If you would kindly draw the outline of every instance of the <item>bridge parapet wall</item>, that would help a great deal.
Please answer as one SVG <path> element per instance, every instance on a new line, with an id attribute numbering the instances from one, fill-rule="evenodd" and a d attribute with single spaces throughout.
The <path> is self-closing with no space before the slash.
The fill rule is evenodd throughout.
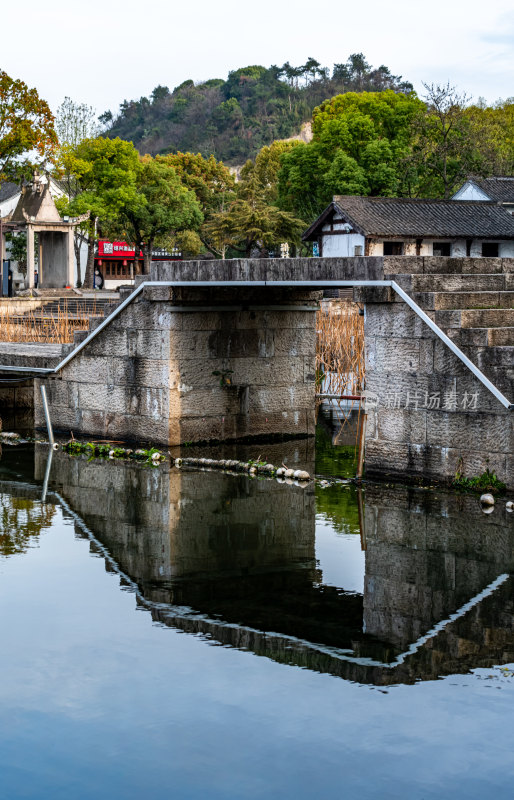
<path id="1" fill-rule="evenodd" d="M 154 262 L 151 267 L 150 281 L 195 280 L 207 281 L 238 280 L 267 281 L 338 280 L 387 280 L 399 275 L 410 276 L 453 275 L 464 275 L 509 274 L 514 273 L 514 258 L 468 258 L 400 256 L 365 256 L 359 257 L 264 259 L 195 260 L 180 262 Z M 148 276 L 137 276 L 136 284 L 148 280 Z"/>
<path id="2" fill-rule="evenodd" d="M 384 257 L 353 257 L 351 258 L 299 258 L 277 259 L 229 259 L 222 261 L 210 261 L 202 260 L 182 262 L 156 262 L 152 264 L 150 277 L 152 281 L 290 281 L 327 280 L 380 280 L 384 278 Z M 139 282 L 147 280 L 149 276 L 139 276 Z"/>
<path id="3" fill-rule="evenodd" d="M 190 290 L 150 285 L 57 374 L 46 382 L 55 428 L 80 435 L 153 442 L 169 445 L 260 436 L 314 434 L 315 417 L 315 315 L 319 293 L 297 288 L 280 290 L 220 288 Z M 45 425 L 38 387 L 35 387 L 36 425 Z"/>

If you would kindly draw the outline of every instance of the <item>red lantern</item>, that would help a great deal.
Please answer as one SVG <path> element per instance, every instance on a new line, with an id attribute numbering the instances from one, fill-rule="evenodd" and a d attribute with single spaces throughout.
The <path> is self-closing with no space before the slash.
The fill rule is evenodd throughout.
<path id="1" fill-rule="evenodd" d="M 102 266 L 102 261 L 100 258 L 98 261 L 98 266 Z"/>
<path id="2" fill-rule="evenodd" d="M 125 258 L 123 261 L 123 266 L 126 267 L 127 265 L 127 261 Z"/>

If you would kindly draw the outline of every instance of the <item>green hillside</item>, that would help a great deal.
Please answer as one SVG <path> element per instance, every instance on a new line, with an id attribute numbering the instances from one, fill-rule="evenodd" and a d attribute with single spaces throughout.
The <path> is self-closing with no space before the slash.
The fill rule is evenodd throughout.
<path id="1" fill-rule="evenodd" d="M 335 64 L 330 70 L 311 57 L 303 66 L 293 67 L 288 62 L 281 67 L 248 66 L 229 73 L 227 80 L 216 78 L 196 84 L 190 79 L 171 91 L 165 86 L 157 86 L 148 98 L 122 102 L 117 116 L 107 111 L 101 118 L 107 129 L 105 135 L 132 141 L 141 153 L 155 154 L 182 151 L 198 152 L 205 156 L 213 155 L 228 164 L 240 164 L 255 156 L 259 149 L 275 140 L 291 137 L 298 133 L 303 122 L 310 119 L 314 108 L 327 98 L 350 91 L 380 91 L 386 89 L 407 92 L 412 90 L 412 85 L 393 75 L 386 66 L 372 68 L 361 54 L 352 54 L 345 63 Z"/>

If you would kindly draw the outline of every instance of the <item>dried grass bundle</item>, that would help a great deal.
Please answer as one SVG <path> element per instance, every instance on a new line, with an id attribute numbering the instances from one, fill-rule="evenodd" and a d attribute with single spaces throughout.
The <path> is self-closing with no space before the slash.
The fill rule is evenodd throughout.
<path id="1" fill-rule="evenodd" d="M 351 301 L 328 301 L 317 313 L 317 339 L 316 368 L 317 394 L 350 395 L 360 395 L 365 385 L 364 336 L 364 318 L 359 313 L 359 306 Z"/>
<path id="2" fill-rule="evenodd" d="M 339 407 L 341 426 L 336 437 L 336 442 L 350 416 L 352 406 L 344 398 L 350 396 L 360 397 L 365 385 L 364 317 L 359 314 L 360 306 L 348 300 L 332 300 L 324 303 L 317 313 L 316 382 L 316 407 L 318 411 L 326 396 L 331 396 L 330 403 Z M 359 403 L 359 416 L 357 428 L 360 431 L 360 413 L 361 409 Z"/>
<path id="3" fill-rule="evenodd" d="M 102 309 L 97 310 L 95 301 L 92 307 L 88 307 L 84 304 L 74 304 L 73 311 L 69 311 L 67 299 L 63 304 L 57 308 L 55 312 L 46 313 L 44 307 L 38 311 L 20 315 L 0 306 L 0 342 L 24 342 L 61 344 L 73 342 L 74 331 L 88 330 L 91 317 L 103 315 Z"/>

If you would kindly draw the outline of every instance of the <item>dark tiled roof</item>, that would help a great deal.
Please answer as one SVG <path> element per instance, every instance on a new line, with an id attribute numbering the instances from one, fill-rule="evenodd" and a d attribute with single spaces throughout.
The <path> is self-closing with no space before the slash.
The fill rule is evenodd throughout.
<path id="1" fill-rule="evenodd" d="M 21 190 L 20 184 L 8 181 L 0 182 L 0 203 L 5 201 L 18 194 Z M 64 194 L 68 194 L 64 183 L 53 178 L 52 181 Z M 30 191 L 30 184 L 27 184 L 27 191 Z"/>
<path id="2" fill-rule="evenodd" d="M 20 188 L 19 184 L 7 181 L 3 181 L 5 182 L 0 183 L 0 202 L 4 202 L 14 196 L 20 192 Z"/>
<path id="3" fill-rule="evenodd" d="M 492 177 L 483 179 L 469 179 L 475 184 L 491 198 L 491 200 L 504 203 L 514 203 L 514 177 Z"/>
<path id="4" fill-rule="evenodd" d="M 331 205 L 305 233 L 303 237 L 305 241 L 321 233 L 321 227 L 331 209 L 340 212 L 356 230 L 366 236 L 386 237 L 443 238 L 455 238 L 514 239 L 514 218 L 504 209 L 494 203 L 483 201 L 468 201 L 390 198 L 350 196 L 335 196 Z"/>
<path id="5" fill-rule="evenodd" d="M 24 211 L 28 217 L 37 217 L 44 200 L 45 195 L 48 191 L 47 185 L 43 183 L 41 192 L 31 191 L 31 187 L 27 186 L 21 196 L 13 213 L 11 220 L 14 222 L 25 222 Z"/>

